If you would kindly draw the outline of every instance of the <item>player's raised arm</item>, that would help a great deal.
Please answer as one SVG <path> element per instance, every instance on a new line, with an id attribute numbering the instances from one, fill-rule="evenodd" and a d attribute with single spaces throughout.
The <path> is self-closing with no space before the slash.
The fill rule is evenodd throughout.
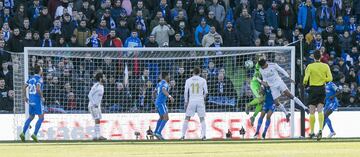
<path id="1" fill-rule="evenodd" d="M 274 63 L 275 67 L 276 70 L 284 75 L 285 77 L 290 78 L 289 74 L 281 67 L 276 63 Z"/>
<path id="2" fill-rule="evenodd" d="M 189 82 L 190 81 L 186 80 L 184 91 L 184 99 L 185 107 L 189 101 L 189 97 L 188 99 L 189 95 Z"/>

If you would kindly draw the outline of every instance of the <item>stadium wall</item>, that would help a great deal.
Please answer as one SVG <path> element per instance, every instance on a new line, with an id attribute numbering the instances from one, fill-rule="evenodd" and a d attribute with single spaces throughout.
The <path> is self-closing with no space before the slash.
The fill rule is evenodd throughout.
<path id="1" fill-rule="evenodd" d="M 90 115 L 86 114 L 47 114 L 39 135 L 39 139 L 44 140 L 87 140 L 92 139 L 93 127 L 93 121 Z M 149 126 L 154 129 L 158 118 L 158 114 L 149 113 L 145 114 L 104 114 L 101 122 L 102 132 L 103 135 L 113 140 L 132 140 L 136 139 L 135 133 L 137 130 L 141 134 L 139 139 L 146 139 L 145 133 Z M 207 113 L 206 121 L 207 123 L 207 135 L 208 139 L 224 139 L 226 133 L 230 128 L 234 139 L 241 139 L 239 131 L 243 125 L 246 132 L 244 138 L 252 138 L 255 131 L 255 127 L 251 127 L 248 116 L 244 113 Z M 337 134 L 336 137 L 360 137 L 360 125 L 354 125 L 348 120 L 355 119 L 360 119 L 360 111 L 350 111 L 348 112 L 336 112 L 331 115 L 332 123 Z M 272 122 L 268 134 L 268 138 L 285 138 L 290 137 L 290 125 L 286 121 L 282 113 L 275 113 L 272 117 Z M 22 126 L 14 126 L 14 114 L 4 114 L 0 115 L 2 130 L 0 136 L 0 140 L 17 140 L 17 135 L 22 131 Z M 181 135 L 181 131 L 184 114 L 178 113 L 169 114 L 170 119 L 165 128 L 163 134 L 166 139 L 179 139 Z M 198 118 L 193 118 L 189 125 L 187 137 L 196 139 L 200 137 L 200 124 Z M 300 113 L 295 113 L 295 137 L 299 137 L 300 129 Z M 324 130 L 324 137 L 329 133 L 327 126 Z M 307 134 L 309 125 L 308 120 L 306 120 L 306 130 Z M 32 122 L 32 126 L 36 124 L 36 119 Z M 33 129 L 29 130 L 32 134 Z"/>

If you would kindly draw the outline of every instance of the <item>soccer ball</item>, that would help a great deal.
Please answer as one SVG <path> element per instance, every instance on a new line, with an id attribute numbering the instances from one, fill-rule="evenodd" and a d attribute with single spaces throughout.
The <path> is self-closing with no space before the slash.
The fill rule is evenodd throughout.
<path id="1" fill-rule="evenodd" d="M 245 63 L 245 68 L 249 69 L 253 68 L 254 64 L 252 60 L 247 60 Z"/>

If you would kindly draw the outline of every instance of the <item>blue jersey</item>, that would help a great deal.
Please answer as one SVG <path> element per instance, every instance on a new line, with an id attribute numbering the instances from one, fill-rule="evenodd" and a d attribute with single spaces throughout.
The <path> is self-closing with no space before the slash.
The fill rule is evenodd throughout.
<path id="1" fill-rule="evenodd" d="M 326 92 L 325 105 L 324 110 L 326 110 L 330 109 L 334 111 L 335 110 L 336 110 L 339 105 L 338 99 L 335 96 L 337 92 L 339 89 L 333 82 L 330 82 L 326 83 L 326 88 L 325 86 Z M 330 97 L 333 97 L 333 99 L 330 99 Z"/>
<path id="2" fill-rule="evenodd" d="M 265 99 L 263 109 L 264 112 L 268 112 L 269 110 L 273 111 L 275 110 L 274 101 L 270 88 L 266 88 L 264 89 L 265 95 Z"/>
<path id="3" fill-rule="evenodd" d="M 35 75 L 31 77 L 27 82 L 29 93 L 29 105 L 40 105 L 41 101 L 41 97 L 39 93 L 37 91 L 37 85 L 40 85 L 41 92 L 43 89 L 43 80 L 40 75 Z"/>
<path id="4" fill-rule="evenodd" d="M 164 95 L 164 93 L 162 91 L 163 87 L 164 89 L 165 87 L 166 91 L 169 91 L 169 87 L 168 83 L 164 80 L 162 80 L 162 81 L 158 83 L 156 88 L 157 92 L 156 105 L 161 105 L 166 104 L 168 97 Z"/>

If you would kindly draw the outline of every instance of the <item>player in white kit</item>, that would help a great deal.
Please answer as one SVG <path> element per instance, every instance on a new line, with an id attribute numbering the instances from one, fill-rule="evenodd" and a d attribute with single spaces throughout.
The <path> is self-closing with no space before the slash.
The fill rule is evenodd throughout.
<path id="1" fill-rule="evenodd" d="M 295 81 L 291 79 L 288 73 L 276 63 L 267 63 L 265 58 L 261 58 L 258 62 L 261 67 L 260 72 L 262 76 L 263 82 L 261 83 L 265 83 L 269 85 L 270 89 L 276 105 L 283 111 L 286 115 L 287 120 L 289 121 L 290 115 L 286 110 L 282 104 L 281 105 L 279 99 L 281 95 L 285 95 L 287 98 L 292 99 L 299 105 L 307 112 L 309 111 L 308 109 L 298 98 L 291 94 L 289 90 L 284 82 L 279 75 L 278 72 L 282 73 L 284 76 L 290 79 L 292 83 L 295 83 Z"/>
<path id="2" fill-rule="evenodd" d="M 103 73 L 97 73 L 95 76 L 96 81 L 97 81 L 92 87 L 88 95 L 89 101 L 88 108 L 95 122 L 95 135 L 93 139 L 93 140 L 97 141 L 98 140 L 107 140 L 105 137 L 101 136 L 100 131 L 100 121 L 102 117 L 101 112 L 101 103 L 104 93 L 104 88 L 103 84 L 105 79 L 105 77 Z"/>
<path id="3" fill-rule="evenodd" d="M 190 118 L 194 116 L 196 112 L 197 113 L 200 119 L 201 127 L 201 134 L 202 140 L 206 140 L 206 133 L 205 112 L 205 99 L 208 92 L 207 83 L 205 79 L 199 76 L 201 69 L 197 67 L 193 69 L 193 76 L 190 78 L 186 80 L 184 93 L 185 101 L 186 116 L 183 124 L 181 141 L 182 140 L 184 140 Z"/>

